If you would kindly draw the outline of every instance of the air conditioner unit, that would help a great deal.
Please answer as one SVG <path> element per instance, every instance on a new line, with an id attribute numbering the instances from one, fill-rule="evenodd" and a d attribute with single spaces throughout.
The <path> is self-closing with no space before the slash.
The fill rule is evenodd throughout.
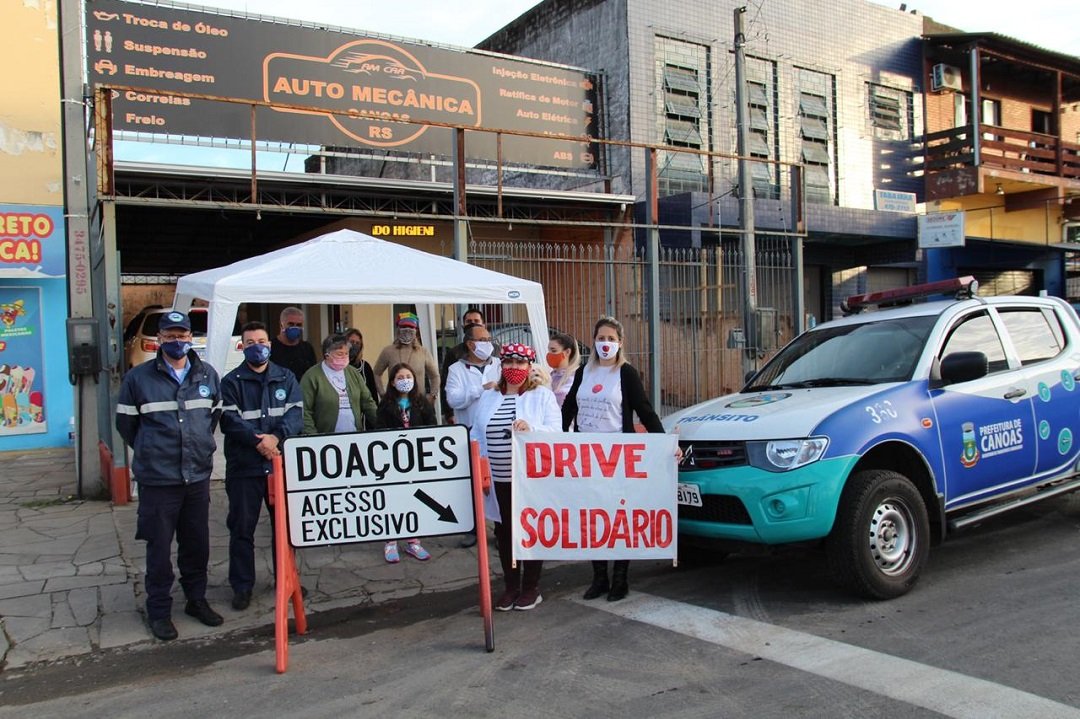
<path id="1" fill-rule="evenodd" d="M 937 64 L 932 67 L 931 80 L 931 91 L 938 92 L 946 90 L 963 91 L 961 75 L 959 68 L 944 64 Z"/>

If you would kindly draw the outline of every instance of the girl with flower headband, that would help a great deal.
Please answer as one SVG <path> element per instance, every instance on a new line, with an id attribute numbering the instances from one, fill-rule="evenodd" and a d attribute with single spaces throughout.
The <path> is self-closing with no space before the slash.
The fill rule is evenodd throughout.
<path id="1" fill-rule="evenodd" d="M 495 610 L 502 611 L 531 609 L 543 601 L 539 586 L 542 561 L 522 561 L 515 568 L 512 556 L 512 524 L 507 520 L 511 517 L 512 495 L 512 432 L 559 431 L 561 421 L 558 404 L 552 391 L 542 384 L 530 370 L 536 358 L 535 351 L 527 345 L 516 343 L 503 346 L 501 354 L 501 375 L 496 387 L 485 391 L 477 402 L 471 434 L 479 443 L 481 456 L 487 457 L 491 469 L 493 492 L 485 497 L 485 515 L 495 522 L 495 535 L 505 582 L 505 590 L 495 602 Z"/>

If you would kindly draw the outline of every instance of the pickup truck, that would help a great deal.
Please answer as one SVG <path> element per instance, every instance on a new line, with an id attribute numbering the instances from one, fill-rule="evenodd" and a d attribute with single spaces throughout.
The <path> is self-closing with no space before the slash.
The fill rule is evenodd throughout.
<path id="1" fill-rule="evenodd" d="M 972 296 L 860 312 L 820 325 L 796 337 L 751 378 L 741 391 L 682 410 L 664 419 L 667 430 L 679 433 L 683 454 L 679 474 L 679 543 L 728 550 L 755 545 L 824 542 L 829 569 L 840 583 L 859 595 L 880 600 L 899 596 L 912 589 L 928 559 L 929 548 L 962 527 L 1036 500 L 1080 488 L 1080 389 L 1080 321 L 1072 306 L 1057 297 L 974 297 L 974 280 L 967 278 L 883 294 L 892 303 L 947 288 L 965 290 Z M 852 298 L 851 309 L 863 309 L 879 297 Z"/>

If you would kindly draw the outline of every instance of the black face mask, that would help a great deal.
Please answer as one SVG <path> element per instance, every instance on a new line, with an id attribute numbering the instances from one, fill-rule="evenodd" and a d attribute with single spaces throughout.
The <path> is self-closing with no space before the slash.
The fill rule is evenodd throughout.
<path id="1" fill-rule="evenodd" d="M 351 364 L 357 364 L 357 360 L 360 355 L 362 351 L 362 347 L 358 345 L 349 344 L 349 360 Z"/>

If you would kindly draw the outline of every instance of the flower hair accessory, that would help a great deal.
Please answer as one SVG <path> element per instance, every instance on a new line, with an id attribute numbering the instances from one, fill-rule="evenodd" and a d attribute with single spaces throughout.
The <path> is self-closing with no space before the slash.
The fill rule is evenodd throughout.
<path id="1" fill-rule="evenodd" d="M 529 362 L 534 362 L 536 357 L 536 353 L 530 346 L 520 343 L 506 344 L 502 347 L 501 356 L 502 359 L 513 358 L 525 360 Z"/>

